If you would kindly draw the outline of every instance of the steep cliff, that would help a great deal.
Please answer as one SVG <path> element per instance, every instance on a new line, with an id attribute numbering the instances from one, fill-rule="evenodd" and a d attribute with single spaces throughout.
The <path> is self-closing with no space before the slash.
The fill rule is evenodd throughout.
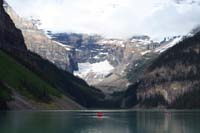
<path id="1" fill-rule="evenodd" d="M 36 53 L 45 59 L 46 59 L 55 64 L 57 67 L 67 71 L 72 72 L 75 70 L 77 70 L 77 65 L 75 52 L 73 48 L 69 46 L 65 45 L 62 44 L 55 41 L 53 41 L 45 35 L 44 31 L 38 29 L 37 27 L 37 23 L 36 23 L 33 21 L 25 19 L 19 16 L 4 0 L 4 8 L 14 22 L 17 28 L 21 29 L 25 42 L 27 49 L 35 53 Z"/>

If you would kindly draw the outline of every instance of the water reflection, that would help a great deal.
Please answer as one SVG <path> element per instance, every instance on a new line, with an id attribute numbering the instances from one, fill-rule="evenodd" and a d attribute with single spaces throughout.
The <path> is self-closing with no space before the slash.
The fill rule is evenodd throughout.
<path id="1" fill-rule="evenodd" d="M 137 124 L 138 132 L 159 133 L 199 133 L 200 131 L 199 123 L 200 121 L 200 112 L 173 112 L 169 114 L 168 114 L 161 112 L 143 113 L 138 112 L 137 115 Z"/>
<path id="2" fill-rule="evenodd" d="M 168 113 L 162 112 L 144 111 L 122 112 L 110 112 L 104 113 L 104 116 L 100 117 L 96 116 L 96 113 L 92 112 L 29 112 L 23 111 L 25 112 L 0 112 L 0 133 L 200 133 L 200 127 L 199 125 L 200 121 L 200 112 L 172 112 Z"/>

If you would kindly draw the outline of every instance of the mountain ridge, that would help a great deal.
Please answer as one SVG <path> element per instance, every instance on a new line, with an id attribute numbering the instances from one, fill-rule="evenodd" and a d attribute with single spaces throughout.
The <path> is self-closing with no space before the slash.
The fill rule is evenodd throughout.
<path id="1" fill-rule="evenodd" d="M 189 109 L 200 108 L 199 101 L 200 95 L 199 87 L 200 83 L 199 78 L 199 67 L 200 61 L 199 63 L 200 39 L 200 32 L 199 32 L 193 36 L 184 39 L 176 45 L 169 49 L 163 53 L 153 61 L 145 71 L 143 75 L 140 80 L 134 85 L 129 88 L 129 91 L 133 90 L 136 96 L 131 97 L 131 96 L 127 94 L 131 100 L 132 97 L 133 103 L 139 107 L 155 108 L 157 107 L 166 108 L 185 109 Z M 129 99 L 126 103 L 130 103 Z M 138 101 L 136 104 L 134 101 Z"/>

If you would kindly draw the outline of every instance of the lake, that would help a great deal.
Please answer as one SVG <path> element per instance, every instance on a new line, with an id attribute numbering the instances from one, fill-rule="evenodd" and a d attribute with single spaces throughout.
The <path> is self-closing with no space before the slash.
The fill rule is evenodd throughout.
<path id="1" fill-rule="evenodd" d="M 16 111 L 0 112 L 0 133 L 200 133 L 200 111 L 157 111 L 149 110 L 151 111 L 143 110 L 136 111 Z M 96 113 L 98 112 L 104 112 L 102 113 Z"/>

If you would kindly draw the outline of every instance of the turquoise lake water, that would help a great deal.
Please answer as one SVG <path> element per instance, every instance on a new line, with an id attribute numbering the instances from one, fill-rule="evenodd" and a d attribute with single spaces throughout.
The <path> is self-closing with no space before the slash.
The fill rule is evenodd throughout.
<path id="1" fill-rule="evenodd" d="M 20 111 L 0 112 L 0 133 L 200 133 L 200 111 L 143 111 L 138 111 Z M 103 112 L 103 116 L 98 116 L 97 112 Z"/>

